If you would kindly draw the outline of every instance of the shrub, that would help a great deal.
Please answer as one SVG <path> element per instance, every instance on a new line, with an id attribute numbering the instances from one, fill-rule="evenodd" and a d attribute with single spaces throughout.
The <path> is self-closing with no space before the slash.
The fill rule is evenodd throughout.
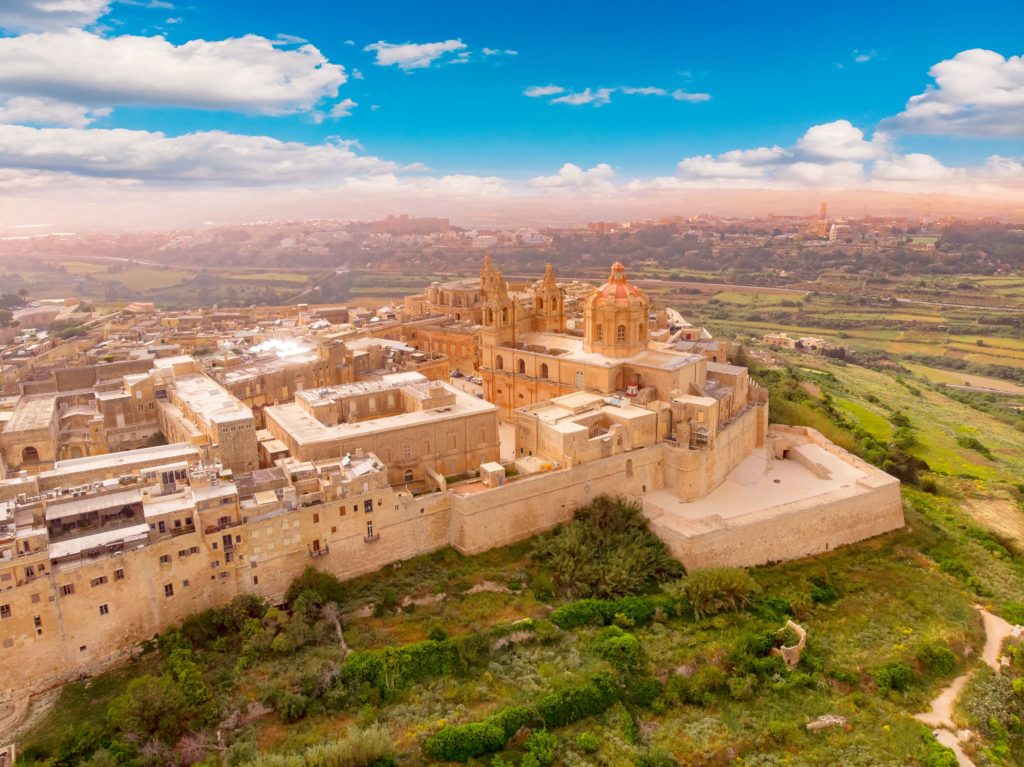
<path id="1" fill-rule="evenodd" d="M 725 611 L 736 611 L 750 604 L 754 595 L 761 589 L 746 571 L 738 568 L 714 568 L 697 572 L 687 576 L 680 587 L 685 597 L 691 605 L 698 619 Z"/>
<path id="2" fill-rule="evenodd" d="M 641 708 L 651 708 L 662 694 L 663 690 L 661 683 L 653 676 L 629 677 L 625 684 L 625 700 L 628 704 Z"/>
<path id="3" fill-rule="evenodd" d="M 502 750 L 507 742 L 504 732 L 496 725 L 486 721 L 455 726 L 445 727 L 424 742 L 424 752 L 431 758 L 443 761 L 464 761 Z"/>
<path id="4" fill-rule="evenodd" d="M 610 626 L 599 632 L 595 640 L 591 646 L 591 650 L 598 656 L 606 660 L 616 669 L 623 671 L 637 667 L 642 660 L 642 649 L 639 642 L 634 635 L 630 634 L 615 626 Z"/>
<path id="5" fill-rule="evenodd" d="M 558 741 L 555 735 L 545 730 L 535 730 L 526 740 L 524 745 L 528 756 L 532 756 L 535 763 L 541 767 L 547 767 L 552 764 L 555 758 L 555 751 Z M 526 767 L 525 757 L 522 764 Z"/>
<path id="6" fill-rule="evenodd" d="M 714 701 L 714 694 L 726 688 L 727 680 L 726 673 L 715 665 L 704 665 L 688 677 L 678 676 L 671 677 L 668 683 L 668 695 L 681 702 L 701 706 L 709 705 Z"/>
<path id="7" fill-rule="evenodd" d="M 923 667 L 933 674 L 942 675 L 949 674 L 957 668 L 957 659 L 954 653 L 942 642 L 931 642 L 919 648 L 916 655 Z"/>
<path id="8" fill-rule="evenodd" d="M 682 567 L 671 555 L 666 547 L 649 529 L 639 504 L 626 499 L 601 496 L 577 511 L 572 522 L 539 541 L 534 551 L 534 558 L 545 564 L 551 572 L 557 584 L 567 592 L 585 597 L 613 598 L 640 593 L 659 583 L 682 575 Z"/>
<path id="9" fill-rule="evenodd" d="M 587 625 L 600 625 L 609 624 L 616 620 L 616 616 L 623 616 L 629 625 L 640 626 L 650 623 L 653 619 L 659 606 L 658 601 L 649 597 L 627 597 L 616 600 L 606 600 L 589 598 L 567 603 L 556 609 L 550 616 L 550 621 L 563 630 L 569 630 Z"/>
<path id="10" fill-rule="evenodd" d="M 276 755 L 262 755 L 244 763 L 244 767 L 387 767 L 394 764 L 394 748 L 393 739 L 388 730 L 378 723 L 365 729 L 350 728 L 345 737 L 340 740 L 320 743 L 309 747 L 297 754 Z"/>
<path id="11" fill-rule="evenodd" d="M 305 716 L 309 701 L 305 696 L 298 694 L 286 693 L 281 696 L 279 707 L 279 713 L 283 722 L 288 723 L 293 723 Z"/>
<path id="12" fill-rule="evenodd" d="M 536 703 L 536 711 L 547 727 L 558 727 L 575 722 L 587 717 L 601 713 L 611 706 L 618 698 L 618 691 L 610 678 L 604 675 L 597 675 L 588 683 L 567 688 L 546 694 Z"/>
<path id="13" fill-rule="evenodd" d="M 913 683 L 915 678 L 913 669 L 904 661 L 892 661 L 874 669 L 871 674 L 879 688 L 897 691 L 906 691 Z"/>
<path id="14" fill-rule="evenodd" d="M 107 711 L 108 722 L 117 730 L 146 738 L 153 737 L 168 743 L 175 742 L 184 729 L 186 703 L 180 690 L 171 677 L 144 675 L 129 682 L 125 691 L 110 702 Z"/>
<path id="15" fill-rule="evenodd" d="M 575 744 L 579 750 L 589 754 L 597 752 L 600 748 L 601 742 L 598 736 L 590 732 L 582 732 L 576 737 Z"/>
<path id="16" fill-rule="evenodd" d="M 833 585 L 823 578 L 816 578 L 812 580 L 812 585 L 810 593 L 811 600 L 815 603 L 824 604 L 830 604 L 838 599 L 839 595 Z"/>

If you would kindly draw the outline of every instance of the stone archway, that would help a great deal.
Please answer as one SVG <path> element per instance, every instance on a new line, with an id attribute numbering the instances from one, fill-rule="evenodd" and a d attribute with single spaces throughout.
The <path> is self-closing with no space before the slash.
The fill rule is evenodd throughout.
<path id="1" fill-rule="evenodd" d="M 33 464 L 39 462 L 40 458 L 38 449 L 33 446 L 26 446 L 22 451 L 22 457 L 21 464 Z"/>

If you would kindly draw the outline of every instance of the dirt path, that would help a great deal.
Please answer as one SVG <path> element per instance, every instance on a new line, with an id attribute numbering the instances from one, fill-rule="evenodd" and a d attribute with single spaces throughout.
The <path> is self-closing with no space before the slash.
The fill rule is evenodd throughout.
<path id="1" fill-rule="evenodd" d="M 969 730 L 958 731 L 953 720 L 955 705 L 962 691 L 975 672 L 973 669 L 958 677 L 933 700 L 930 711 L 915 715 L 916 719 L 930 727 L 941 744 L 953 750 L 961 767 L 976 767 L 975 763 L 964 753 L 962 746 L 974 736 Z M 976 605 L 982 617 L 986 636 L 982 657 L 983 661 L 998 674 L 1000 669 L 999 660 L 1003 643 L 1010 636 L 1019 635 L 1018 630 L 1004 619 L 991 613 L 983 607 Z"/>

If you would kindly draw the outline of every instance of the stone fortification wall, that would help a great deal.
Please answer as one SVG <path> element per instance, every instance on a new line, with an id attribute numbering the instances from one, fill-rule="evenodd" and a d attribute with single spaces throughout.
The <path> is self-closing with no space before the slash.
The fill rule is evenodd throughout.
<path id="1" fill-rule="evenodd" d="M 451 545 L 464 554 L 474 554 L 525 539 L 570 520 L 575 510 L 601 494 L 635 496 L 662 486 L 662 455 L 659 447 L 650 447 L 621 454 L 568 469 L 513 479 L 501 487 L 484 491 L 481 483 L 473 483 L 463 488 L 456 486 L 451 493 Z"/>

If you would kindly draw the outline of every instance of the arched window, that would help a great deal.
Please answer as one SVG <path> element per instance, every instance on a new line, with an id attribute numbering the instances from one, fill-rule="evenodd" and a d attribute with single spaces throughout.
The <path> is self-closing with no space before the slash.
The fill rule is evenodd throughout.
<path id="1" fill-rule="evenodd" d="M 501 318 L 502 316 L 502 324 L 507 324 L 508 322 L 508 310 L 507 308 L 503 308 Z"/>
<path id="2" fill-rule="evenodd" d="M 596 327 L 596 341 L 603 341 L 603 325 L 599 324 Z"/>
<path id="3" fill-rule="evenodd" d="M 495 359 L 495 370 L 503 370 L 503 358 L 501 355 L 497 355 Z"/>
<path id="4" fill-rule="evenodd" d="M 538 301 L 537 308 L 539 311 L 543 311 L 544 307 L 544 299 L 542 298 L 538 298 Z"/>
<path id="5" fill-rule="evenodd" d="M 409 469 L 404 472 L 404 481 L 407 483 L 413 481 L 414 474 L 412 470 Z"/>
<path id="6" fill-rule="evenodd" d="M 547 363 L 542 363 L 540 367 L 540 377 L 545 379 L 549 378 L 549 371 Z"/>
<path id="7" fill-rule="evenodd" d="M 626 325 L 618 325 L 616 333 L 616 340 L 619 342 L 624 342 L 626 339 Z"/>
<path id="8" fill-rule="evenodd" d="M 40 459 L 38 450 L 32 446 L 26 446 L 22 452 L 22 463 L 37 463 Z"/>
<path id="9" fill-rule="evenodd" d="M 584 386 L 584 370 L 577 370 L 575 374 L 575 384 L 577 389 L 582 389 Z"/>
<path id="10" fill-rule="evenodd" d="M 517 366 L 519 374 L 526 374 L 526 367 L 524 359 L 520 359 Z"/>
<path id="11" fill-rule="evenodd" d="M 487 309 L 486 318 L 486 322 L 489 324 L 493 324 L 494 320 L 494 314 L 492 309 Z"/>
<path id="12" fill-rule="evenodd" d="M 643 339 L 644 335 L 644 325 L 645 324 L 641 323 L 638 326 L 638 339 Z"/>

